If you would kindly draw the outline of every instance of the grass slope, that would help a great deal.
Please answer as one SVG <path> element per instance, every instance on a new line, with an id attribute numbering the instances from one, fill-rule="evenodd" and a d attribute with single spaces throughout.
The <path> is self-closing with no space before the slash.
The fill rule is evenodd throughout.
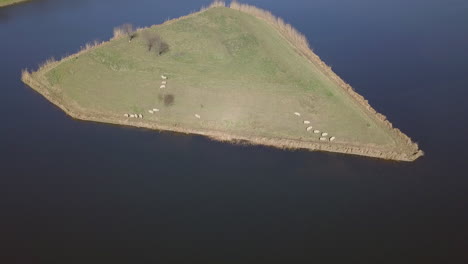
<path id="1" fill-rule="evenodd" d="M 223 135 L 230 139 L 246 139 L 258 143 L 262 140 L 268 145 L 327 150 L 394 159 L 412 160 L 417 150 L 402 141 L 389 129 L 381 124 L 324 73 L 320 67 L 299 54 L 289 42 L 273 27 L 265 21 L 249 14 L 225 7 L 215 7 L 177 21 L 145 29 L 158 32 L 170 46 L 170 51 L 160 56 L 155 53 L 148 52 L 144 41 L 140 36 L 130 42 L 124 37 L 114 39 L 104 44 L 64 60 L 31 75 L 44 89 L 70 111 L 93 116 L 112 118 L 114 123 L 143 126 L 208 135 Z M 304 120 L 310 120 L 312 127 L 337 138 L 334 142 L 320 142 L 319 135 L 306 131 Z M 143 113 L 143 120 L 125 118 L 123 113 Z M 160 90 L 161 74 L 169 76 L 167 88 Z M 157 114 L 148 114 L 147 109 L 160 108 Z M 167 98 L 173 98 L 173 103 L 168 103 Z M 201 119 L 194 118 L 194 114 L 199 114 Z M 300 118 L 294 112 L 302 113 Z M 276 140 L 279 144 L 270 144 Z M 361 151 L 352 151 L 357 147 Z"/>
<path id="2" fill-rule="evenodd" d="M 11 5 L 16 4 L 21 2 L 30 1 L 28 0 L 0 0 L 0 7 L 2 7 Z"/>

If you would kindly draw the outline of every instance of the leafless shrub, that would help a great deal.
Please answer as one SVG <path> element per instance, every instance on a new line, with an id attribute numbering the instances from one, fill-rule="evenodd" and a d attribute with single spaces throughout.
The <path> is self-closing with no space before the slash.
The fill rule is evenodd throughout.
<path id="1" fill-rule="evenodd" d="M 169 45 L 163 40 L 162 40 L 159 47 L 158 55 L 160 55 L 167 52 L 168 50 L 169 52 Z"/>
<path id="2" fill-rule="evenodd" d="M 148 48 L 148 51 L 154 51 L 159 55 L 160 55 L 169 50 L 169 45 L 162 39 L 160 35 L 153 31 L 148 31 L 148 30 L 143 32 L 143 37 L 145 41 Z"/>
<path id="3" fill-rule="evenodd" d="M 153 47 L 158 46 L 160 45 L 161 40 L 160 36 L 156 33 L 152 31 L 148 31 L 148 30 L 143 32 L 142 36 L 145 41 L 148 48 L 148 51 L 151 51 Z"/>
<path id="4" fill-rule="evenodd" d="M 136 37 L 136 31 L 131 23 L 127 23 L 115 28 L 114 29 L 114 38 L 118 38 L 122 36 L 127 36 L 129 39 L 129 41 L 134 40 L 132 39 Z"/>

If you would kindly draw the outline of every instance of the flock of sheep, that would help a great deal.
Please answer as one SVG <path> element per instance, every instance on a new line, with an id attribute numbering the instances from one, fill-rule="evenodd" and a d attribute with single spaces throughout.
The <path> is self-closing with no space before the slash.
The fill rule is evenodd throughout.
<path id="1" fill-rule="evenodd" d="M 307 126 L 306 131 L 309 132 L 313 131 L 314 134 L 320 134 L 320 136 L 319 140 L 322 141 L 333 141 L 337 138 L 333 136 L 329 137 L 328 138 L 329 134 L 326 132 L 322 132 L 319 130 L 313 130 L 313 126 L 310 125 L 312 122 L 305 120 L 302 122 L 306 125 L 309 125 L 308 128 Z M 295 115 L 299 117 L 302 115 L 298 112 L 294 112 L 294 116 Z"/>
<path id="2" fill-rule="evenodd" d="M 138 118 L 142 119 L 143 117 L 143 115 L 141 114 L 129 114 L 125 113 L 124 116 L 124 117 L 129 118 Z M 161 83 L 160 89 L 166 88 L 167 81 L 167 76 L 163 75 L 161 75 L 162 81 L 162 85 Z M 153 114 L 160 111 L 159 109 L 155 108 L 148 110 L 149 115 L 150 114 Z"/>
<path id="3" fill-rule="evenodd" d="M 337 138 L 335 136 L 327 137 L 330 135 L 326 132 L 322 132 L 318 130 L 317 129 L 313 130 L 313 126 L 310 126 L 311 122 L 307 120 L 302 121 L 305 125 L 309 125 L 306 129 L 307 132 L 312 132 L 315 134 L 320 134 L 319 140 L 322 141 L 333 141 Z M 140 114 L 127 114 L 127 113 L 123 115 L 127 118 L 137 118 L 142 119 L 144 115 Z M 161 75 L 162 82 L 161 83 L 160 89 L 162 89 L 166 88 L 167 82 L 167 76 L 163 75 Z M 155 108 L 148 110 L 148 113 L 153 114 L 160 111 L 159 109 Z M 194 114 L 195 118 L 200 119 L 202 117 L 198 114 Z M 294 115 L 301 117 L 301 114 L 298 112 L 294 112 Z"/>
<path id="4" fill-rule="evenodd" d="M 143 115 L 141 114 L 126 114 L 128 113 L 124 114 L 125 117 L 130 118 L 138 118 L 142 119 L 143 117 Z"/>
<path id="5" fill-rule="evenodd" d="M 167 80 L 167 76 L 163 75 L 161 75 L 162 80 L 161 84 L 160 89 L 162 89 L 166 88 L 167 81 L 165 80 Z"/>
<path id="6" fill-rule="evenodd" d="M 164 75 L 161 75 L 161 79 L 162 79 L 160 87 L 160 89 L 162 89 L 166 88 L 167 82 L 168 77 Z M 125 112 L 124 117 L 129 118 L 137 118 L 142 119 L 144 115 L 140 114 L 130 114 L 126 113 Z M 160 111 L 158 108 L 152 108 L 154 109 L 149 109 L 148 112 L 150 114 L 154 114 Z M 195 118 L 200 119 L 201 119 L 201 116 L 198 114 L 194 114 Z"/>

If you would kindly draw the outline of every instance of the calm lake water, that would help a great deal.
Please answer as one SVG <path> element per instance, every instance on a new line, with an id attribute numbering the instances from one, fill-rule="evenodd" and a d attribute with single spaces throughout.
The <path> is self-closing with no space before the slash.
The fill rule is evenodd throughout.
<path id="1" fill-rule="evenodd" d="M 0 127 L 0 263 L 371 263 L 468 263 L 468 167 L 468 2 L 464 0 L 291 0 L 287 1 L 253 0 L 247 2 L 272 11 L 291 23 L 307 36 L 314 50 L 378 110 L 388 116 L 391 122 L 418 142 L 427 155 L 413 163 L 400 163 L 336 154 L 301 151 L 284 151 L 262 147 L 246 147 L 213 142 L 205 138 L 75 121 L 19 81 L 21 68 L 34 68 L 50 56 L 60 57 L 95 39 L 105 40 L 111 37 L 113 26 L 128 22 L 143 27 L 192 12 L 210 1 L 110 0 L 38 0 L 0 10 L 0 110 L 2 121 Z"/>

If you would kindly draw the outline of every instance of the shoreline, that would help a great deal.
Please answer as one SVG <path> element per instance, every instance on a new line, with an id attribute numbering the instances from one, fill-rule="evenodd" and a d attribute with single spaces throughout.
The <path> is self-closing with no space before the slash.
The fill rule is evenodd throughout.
<path id="1" fill-rule="evenodd" d="M 333 71 L 331 67 L 321 60 L 319 56 L 312 51 L 309 46 L 305 37 L 290 25 L 285 23 L 282 19 L 274 16 L 268 11 L 250 5 L 237 3 L 233 3 L 230 8 L 252 15 L 259 19 L 263 20 L 275 28 L 283 37 L 298 53 L 306 58 L 311 63 L 315 65 L 321 70 L 324 75 L 328 77 L 340 87 L 342 88 L 345 93 L 351 97 L 355 104 L 362 108 L 364 113 L 385 129 L 390 131 L 392 135 L 406 143 L 406 146 L 410 149 L 414 149 L 416 157 L 414 160 L 424 155 L 423 151 L 419 149 L 418 144 L 412 141 L 410 137 L 405 134 L 399 129 L 394 127 L 392 123 L 388 120 L 386 116 L 375 110 L 364 97 L 356 92 L 352 86 L 347 83 Z M 296 45 L 294 39 L 292 42 L 288 35 L 295 35 L 297 34 L 304 39 L 299 40 L 299 42 L 303 41 L 302 46 Z"/>
<path id="2" fill-rule="evenodd" d="M 338 84 L 354 103 L 361 107 L 364 112 L 387 131 L 404 146 L 405 152 L 397 152 L 380 147 L 362 146 L 345 143 L 315 142 L 276 138 L 238 135 L 217 131 L 186 128 L 155 123 L 142 120 L 138 121 L 130 121 L 116 115 L 89 112 L 85 109 L 71 109 L 74 107 L 65 105 L 62 100 L 53 94 L 51 89 L 47 87 L 46 83 L 42 83 L 39 77 L 61 63 L 82 53 L 110 42 L 114 37 L 108 41 L 85 46 L 81 51 L 61 59 L 60 61 L 49 61 L 44 64 L 35 72 L 23 71 L 22 76 L 22 81 L 73 118 L 79 120 L 89 121 L 136 127 L 162 131 L 168 131 L 180 133 L 201 135 L 217 141 L 239 144 L 261 145 L 283 149 L 302 149 L 314 151 L 324 151 L 399 161 L 413 161 L 424 154 L 411 139 L 390 123 L 385 116 L 373 109 L 365 98 L 357 93 L 350 85 L 346 83 L 337 75 L 311 50 L 294 44 L 282 30 L 266 19 L 246 11 L 235 8 L 231 3 L 231 8 L 254 16 L 265 21 L 271 25 L 288 41 L 299 54 L 307 58 L 309 62 L 317 66 L 323 74 Z M 157 26 L 165 25 L 203 12 L 211 8 L 225 5 L 220 2 L 216 2 L 210 6 L 194 13 L 167 21 Z M 243 5 L 257 11 L 266 12 L 272 16 L 269 12 L 251 6 Z"/>
<path id="3" fill-rule="evenodd" d="M 420 155 L 408 155 L 391 151 L 387 151 L 376 148 L 368 147 L 364 147 L 348 144 L 320 142 L 315 143 L 296 140 L 261 137 L 235 135 L 217 131 L 191 129 L 167 125 L 158 124 L 154 122 L 148 122 L 143 120 L 135 121 L 124 120 L 119 116 L 115 116 L 95 113 L 93 114 L 82 111 L 75 111 L 63 104 L 60 100 L 44 89 L 40 83 L 35 83 L 29 80 L 23 80 L 27 85 L 40 94 L 72 118 L 78 120 L 109 124 L 142 128 L 159 131 L 166 131 L 185 134 L 194 134 L 207 137 L 214 140 L 233 144 L 252 145 L 261 145 L 280 149 L 297 150 L 323 151 L 361 156 L 398 161 L 415 161 Z"/>
<path id="4" fill-rule="evenodd" d="M 0 8 L 5 7 L 7 7 L 20 4 L 23 3 L 31 1 L 32 0 L 15 0 L 17 1 L 13 1 L 5 3 L 0 3 Z"/>

